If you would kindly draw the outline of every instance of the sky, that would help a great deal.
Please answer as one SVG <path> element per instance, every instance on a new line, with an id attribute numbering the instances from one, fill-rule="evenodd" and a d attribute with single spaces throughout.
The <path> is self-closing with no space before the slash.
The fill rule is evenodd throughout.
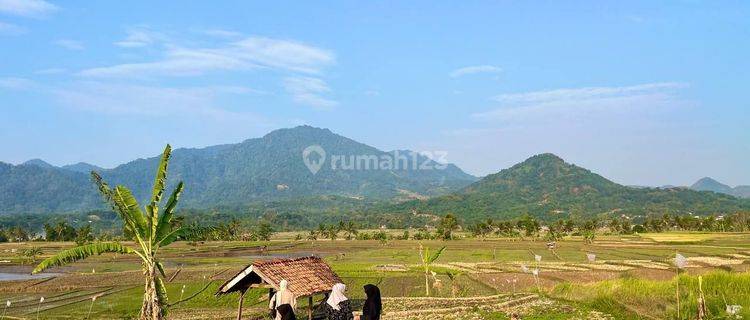
<path id="1" fill-rule="evenodd" d="M 750 184 L 750 40 L 750 3 L 743 1 L 270 1 L 108 1 L 0 0 L 0 161 L 17 164 L 36 157 L 59 166 L 83 161 L 107 167 L 158 154 L 167 142 L 176 147 L 198 147 L 237 142 L 261 136 L 273 130 L 305 124 L 323 128 L 384 150 L 403 149 L 447 153 L 446 159 L 478 177 L 507 168 L 535 154 L 549 152 L 627 186 L 688 185 L 707 175 L 729 185 Z"/>

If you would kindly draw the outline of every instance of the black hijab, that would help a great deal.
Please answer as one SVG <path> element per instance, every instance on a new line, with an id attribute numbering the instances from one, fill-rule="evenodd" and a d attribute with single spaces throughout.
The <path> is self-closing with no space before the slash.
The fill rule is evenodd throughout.
<path id="1" fill-rule="evenodd" d="M 377 286 L 370 284 L 364 285 L 364 290 L 367 296 L 363 309 L 363 319 L 370 320 L 379 320 L 382 309 L 381 296 L 379 288 Z"/>
<path id="2" fill-rule="evenodd" d="M 283 304 L 277 307 L 277 312 L 281 315 L 281 319 L 284 320 L 296 320 L 295 315 L 292 307 L 288 304 Z"/>

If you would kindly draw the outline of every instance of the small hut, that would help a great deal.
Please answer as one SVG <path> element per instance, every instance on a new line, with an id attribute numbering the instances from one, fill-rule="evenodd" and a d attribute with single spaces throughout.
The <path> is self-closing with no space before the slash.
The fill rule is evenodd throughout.
<path id="1" fill-rule="evenodd" d="M 247 290 L 254 288 L 269 288 L 269 297 L 279 289 L 279 284 L 283 278 L 288 281 L 288 290 L 298 298 L 308 297 L 308 319 L 312 319 L 313 309 L 313 297 L 317 294 L 327 294 L 334 284 L 342 282 L 338 275 L 320 258 L 313 256 L 289 259 L 258 260 L 252 263 L 222 285 L 215 295 L 221 295 L 236 292 L 240 293 L 237 319 L 241 319 L 244 296 Z"/>

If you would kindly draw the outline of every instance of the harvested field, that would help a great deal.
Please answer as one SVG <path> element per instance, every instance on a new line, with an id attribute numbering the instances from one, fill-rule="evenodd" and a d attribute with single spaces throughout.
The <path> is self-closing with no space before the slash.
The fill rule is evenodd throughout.
<path id="1" fill-rule="evenodd" d="M 653 306 L 644 305 L 649 298 L 624 300 L 616 303 L 597 302 L 593 295 L 590 300 L 570 301 L 568 290 L 564 295 L 556 294 L 562 286 L 591 286 L 630 279 L 668 283 L 674 280 L 675 271 L 670 262 L 676 251 L 688 257 L 688 265 L 681 277 L 710 276 L 715 272 L 747 272 L 749 249 L 739 250 L 750 238 L 733 235 L 729 237 L 706 237 L 704 242 L 662 242 L 630 236 L 625 238 L 607 237 L 590 245 L 575 238 L 560 241 L 554 252 L 546 249 L 543 241 L 510 241 L 506 239 L 439 241 L 423 241 L 422 245 L 434 248 L 446 246 L 444 253 L 431 268 L 436 274 L 430 277 L 431 297 L 425 298 L 425 278 L 419 262 L 417 241 L 390 241 L 384 245 L 378 241 L 292 241 L 280 239 L 269 242 L 211 242 L 192 244 L 178 243 L 164 251 L 168 292 L 171 300 L 192 294 L 209 287 L 191 300 L 171 309 L 170 319 L 231 319 L 236 317 L 237 295 L 215 297 L 213 293 L 220 283 L 253 260 L 316 254 L 322 256 L 342 278 L 349 288 L 348 296 L 359 304 L 364 297 L 361 287 L 369 283 L 379 284 L 384 297 L 385 319 L 506 319 L 512 313 L 519 313 L 526 319 L 628 319 L 636 313 L 656 310 L 655 315 L 670 313 L 670 290 L 654 292 L 661 299 Z M 1 282 L 0 299 L 12 301 L 7 314 L 17 317 L 35 317 L 38 308 L 40 319 L 86 318 L 91 307 L 91 318 L 106 319 L 136 317 L 140 304 L 142 280 L 137 261 L 121 256 L 107 254 L 62 268 L 54 268 L 52 278 Z M 0 272 L 28 273 L 32 266 L 18 258 L 19 250 L 31 244 L 0 244 L 0 260 L 15 261 L 0 267 Z M 252 289 L 245 298 L 244 313 L 252 317 L 265 314 L 267 292 Z M 69 243 L 34 243 L 42 249 L 42 258 L 57 250 L 70 247 Z M 586 253 L 596 253 L 596 262 L 587 261 Z M 724 295 L 733 300 L 738 293 L 727 291 Z M 533 254 L 542 256 L 541 262 L 534 261 Z M 46 300 L 39 306 L 39 299 L 43 295 Z M 531 272 L 538 268 L 538 278 Z M 722 240 L 729 241 L 725 248 Z"/>

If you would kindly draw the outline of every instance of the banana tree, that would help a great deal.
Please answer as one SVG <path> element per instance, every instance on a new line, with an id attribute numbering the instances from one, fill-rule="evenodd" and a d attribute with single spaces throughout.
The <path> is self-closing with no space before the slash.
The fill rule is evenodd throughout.
<path id="1" fill-rule="evenodd" d="M 429 277 L 432 275 L 431 268 L 432 263 L 440 257 L 445 248 L 445 245 L 439 249 L 431 254 L 429 248 L 423 246 L 420 242 L 419 251 L 420 258 L 424 272 L 425 278 L 425 282 L 426 296 L 430 296 L 430 292 Z"/>
<path id="2" fill-rule="evenodd" d="M 78 246 L 61 252 L 43 261 L 32 272 L 37 273 L 54 266 L 59 266 L 104 253 L 132 254 L 139 257 L 142 261 L 142 267 L 145 278 L 145 289 L 140 316 L 140 320 L 155 320 L 164 318 L 168 304 L 165 287 L 162 279 L 165 275 L 163 265 L 157 257 L 158 249 L 168 245 L 187 233 L 187 229 L 177 226 L 172 220 L 174 211 L 183 188 L 183 183 L 179 182 L 166 202 L 162 213 L 159 208 L 167 181 L 167 170 L 172 148 L 168 144 L 161 157 L 156 174 L 150 202 L 141 210 L 137 201 L 129 189 L 119 185 L 111 189 L 97 172 L 91 172 L 93 180 L 106 201 L 123 221 L 125 231 L 133 235 L 134 243 L 133 247 L 114 242 L 101 242 Z"/>

